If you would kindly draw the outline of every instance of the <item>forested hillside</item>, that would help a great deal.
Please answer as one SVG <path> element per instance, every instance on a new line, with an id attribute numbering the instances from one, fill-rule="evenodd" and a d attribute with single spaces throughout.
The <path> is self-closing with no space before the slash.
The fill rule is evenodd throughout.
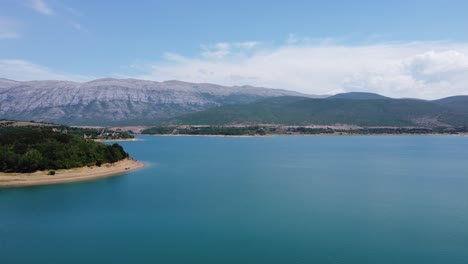
<path id="1" fill-rule="evenodd" d="M 423 127 L 440 127 L 463 126 L 468 125 L 468 113 L 465 109 L 468 102 L 465 98 L 460 97 L 456 105 L 448 106 L 444 100 L 434 101 L 429 101 L 414 99 L 393 99 L 371 94 L 354 93 L 347 95 L 341 95 L 337 98 L 316 99 L 301 97 L 279 97 L 267 99 L 248 104 L 241 104 L 218 107 L 195 113 L 184 115 L 169 120 L 164 124 L 199 125 L 232 125 L 241 124 L 245 125 L 264 124 L 297 125 L 331 125 L 342 124 L 362 126 L 381 126 L 402 127 L 406 126 Z"/>

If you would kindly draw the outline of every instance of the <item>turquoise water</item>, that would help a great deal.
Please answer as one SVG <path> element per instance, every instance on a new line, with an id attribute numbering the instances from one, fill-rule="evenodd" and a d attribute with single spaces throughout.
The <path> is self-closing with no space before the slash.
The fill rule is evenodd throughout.
<path id="1" fill-rule="evenodd" d="M 150 163 L 145 168 L 122 176 L 71 184 L 10 189 L 0 189 L 0 263 L 276 263 L 468 263 L 468 137 L 282 137 L 260 138 L 174 137 L 143 137 L 143 141 L 122 143 L 134 158 Z"/>

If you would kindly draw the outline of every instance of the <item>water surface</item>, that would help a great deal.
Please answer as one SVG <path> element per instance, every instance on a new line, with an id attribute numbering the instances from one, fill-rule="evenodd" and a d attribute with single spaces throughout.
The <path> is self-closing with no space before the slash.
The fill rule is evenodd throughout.
<path id="1" fill-rule="evenodd" d="M 257 138 L 183 137 L 143 137 L 143 141 L 121 143 L 136 159 L 147 162 L 148 167 L 121 176 L 80 183 L 10 189 L 0 189 L 0 263 L 347 263 L 468 263 L 468 137 L 413 136 L 409 137 L 279 137 Z"/>

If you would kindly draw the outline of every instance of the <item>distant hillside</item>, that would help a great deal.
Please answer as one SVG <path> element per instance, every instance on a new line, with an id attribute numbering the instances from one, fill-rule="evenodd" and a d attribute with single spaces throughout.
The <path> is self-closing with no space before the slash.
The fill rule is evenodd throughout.
<path id="1" fill-rule="evenodd" d="M 72 135 L 88 139 L 97 140 L 117 140 L 135 138 L 132 134 L 127 131 L 122 131 L 121 129 L 103 128 L 79 127 L 73 127 L 65 125 L 49 123 L 45 123 L 26 121 L 0 120 L 0 131 L 5 130 L 17 128 L 31 129 L 38 128 L 47 130 L 52 130 L 57 132 L 61 132 Z"/>
<path id="2" fill-rule="evenodd" d="M 195 112 L 222 105 L 246 103 L 271 97 L 304 95 L 299 93 L 284 90 L 261 88 L 249 86 L 239 86 L 229 87 L 212 84 L 202 84 L 173 81 L 158 82 L 130 79 L 101 79 L 83 83 L 64 81 L 35 81 L 21 82 L 4 79 L 0 79 L 0 119 L 28 120 L 43 121 L 75 125 L 89 125 L 150 124 L 159 119 L 172 117 L 183 114 Z"/>
<path id="3" fill-rule="evenodd" d="M 433 101 L 435 103 L 442 106 L 453 110 L 457 112 L 466 113 L 468 113 L 468 95 L 463 95 L 461 96 L 457 96 L 449 97 Z"/>
<path id="4" fill-rule="evenodd" d="M 391 99 L 388 97 L 386 97 L 378 94 L 365 92 L 351 92 L 347 93 L 342 93 L 334 95 L 335 96 L 327 97 L 330 99 L 348 99 L 361 100 L 380 99 Z"/>
<path id="5" fill-rule="evenodd" d="M 468 125 L 468 114 L 454 110 L 431 101 L 408 99 L 362 99 L 358 100 L 329 98 L 325 99 L 316 99 L 301 97 L 277 97 L 243 105 L 234 105 L 218 107 L 201 112 L 184 115 L 170 120 L 167 124 L 210 125 L 256 124 L 310 125 L 308 124 L 325 125 L 345 124 L 363 126 L 418 126 L 427 127 Z"/>

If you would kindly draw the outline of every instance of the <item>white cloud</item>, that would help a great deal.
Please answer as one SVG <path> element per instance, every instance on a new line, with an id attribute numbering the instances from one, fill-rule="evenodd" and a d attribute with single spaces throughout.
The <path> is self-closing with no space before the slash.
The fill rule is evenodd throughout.
<path id="1" fill-rule="evenodd" d="M 302 41 L 292 34 L 285 45 L 277 47 L 256 44 L 249 45 L 238 43 L 219 43 L 211 46 L 203 45 L 199 56 L 187 57 L 173 53 L 166 54 L 165 60 L 148 67 L 146 73 L 136 77 L 161 81 L 160 80 L 176 79 L 195 82 L 207 82 L 228 85 L 241 85 L 245 84 L 268 87 L 289 89 L 312 94 L 326 94 L 349 91 L 368 91 L 395 97 L 439 98 L 456 94 L 468 94 L 468 43 L 425 42 L 405 43 L 389 43 L 351 46 L 336 44 L 332 41 Z"/>
<path id="2" fill-rule="evenodd" d="M 458 94 L 468 94 L 468 45 L 461 45 L 435 46 L 419 44 L 414 46 L 412 53 L 393 60 L 386 64 L 382 64 L 381 69 L 363 71 L 346 79 L 343 85 L 350 89 L 355 88 L 359 90 L 371 90 L 390 95 L 397 95 L 403 97 L 438 98 Z"/>
<path id="3" fill-rule="evenodd" d="M 29 7 L 38 12 L 45 15 L 53 15 L 54 12 L 53 11 L 43 0 L 30 0 L 29 3 Z"/>
<path id="4" fill-rule="evenodd" d="M 453 77 L 456 75 L 466 73 L 468 69 L 468 56 L 465 54 L 456 50 L 449 50 L 440 52 L 430 51 L 416 56 L 405 61 L 405 65 L 412 74 L 420 79 L 424 79 L 429 82 L 432 80 L 437 79 L 442 80 L 448 76 Z"/>
<path id="5" fill-rule="evenodd" d="M 22 60 L 4 59 L 0 59 L 0 78 L 5 78 L 19 81 L 40 80 L 60 80 L 83 81 L 87 81 L 95 78 L 87 76 L 73 74 L 63 73 L 57 72 L 44 66 L 38 65 L 28 61 Z"/>
<path id="6" fill-rule="evenodd" d="M 20 35 L 17 31 L 17 24 L 15 21 L 8 19 L 0 18 L 0 39 L 15 39 L 20 37 Z"/>
<path id="7" fill-rule="evenodd" d="M 311 94 L 332 94 L 341 92 L 360 91 L 374 92 L 393 97 L 411 97 L 433 99 L 460 94 L 468 94 L 468 43 L 428 42 L 404 43 L 390 43 L 354 46 L 333 44 L 329 42 L 304 42 L 295 39 L 294 43 L 275 47 L 256 42 L 220 43 L 203 47 L 197 56 L 189 57 L 174 53 L 165 53 L 161 62 L 156 63 L 138 62 L 130 67 L 123 69 L 124 74 L 111 74 L 111 76 L 122 76 L 160 81 L 174 79 L 193 82 L 205 82 L 226 85 L 250 85 L 293 90 Z M 23 60 L 5 60 L 0 60 L 0 77 L 18 80 L 50 79 L 86 81 L 93 77 L 60 72 Z M 129 74 L 129 72 L 140 72 L 140 74 Z"/>

